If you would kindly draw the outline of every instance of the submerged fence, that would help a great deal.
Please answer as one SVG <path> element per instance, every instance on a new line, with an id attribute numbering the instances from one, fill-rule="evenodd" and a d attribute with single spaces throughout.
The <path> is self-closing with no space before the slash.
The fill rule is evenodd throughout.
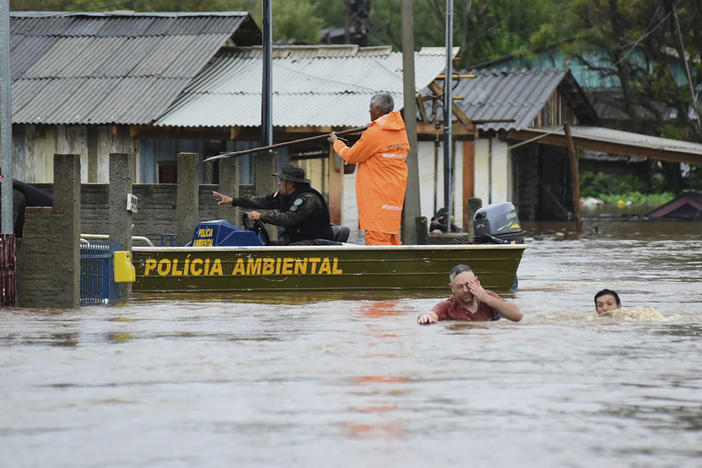
<path id="1" fill-rule="evenodd" d="M 14 234 L 0 234 L 0 307 L 7 306 L 17 306 L 17 301 L 16 263 L 16 238 Z"/>
<path id="2" fill-rule="evenodd" d="M 117 290 L 114 279 L 113 262 L 113 252 L 119 249 L 119 243 L 114 241 L 89 241 L 81 239 L 81 305 L 107 304 L 117 300 Z"/>

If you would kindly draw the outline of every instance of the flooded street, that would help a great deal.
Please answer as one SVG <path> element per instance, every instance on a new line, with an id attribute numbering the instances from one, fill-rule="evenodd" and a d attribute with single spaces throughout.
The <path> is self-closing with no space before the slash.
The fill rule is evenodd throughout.
<path id="1" fill-rule="evenodd" d="M 702 223 L 631 223 L 589 222 L 581 239 L 574 239 L 559 225 L 530 226 L 533 237 L 519 267 L 519 290 L 508 298 L 519 304 L 526 318 L 521 322 L 415 324 L 416 317 L 447 296 L 398 293 L 294 295 L 138 296 L 127 306 L 60 311 L 0 310 L 0 465 L 16 467 L 320 466 L 536 466 L 541 467 L 644 466 L 699 467 L 702 451 Z M 594 294 L 604 287 L 617 290 L 630 318 L 594 318 Z"/>

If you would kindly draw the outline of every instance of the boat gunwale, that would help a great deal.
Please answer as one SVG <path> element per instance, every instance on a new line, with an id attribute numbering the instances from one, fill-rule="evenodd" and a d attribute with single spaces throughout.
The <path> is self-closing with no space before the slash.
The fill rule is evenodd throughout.
<path id="1" fill-rule="evenodd" d="M 381 251 L 386 250 L 390 251 L 395 250 L 403 251 L 452 250 L 526 250 L 527 244 L 439 244 L 372 246 L 352 244 L 336 245 L 286 246 L 202 246 L 195 247 L 191 246 L 167 246 L 155 247 L 135 246 L 131 247 L 134 252 L 191 252 L 195 251 L 202 252 L 225 252 L 240 251 L 263 252 L 267 251 L 278 252 L 301 251 L 327 251 L 332 252 L 376 250 Z"/>

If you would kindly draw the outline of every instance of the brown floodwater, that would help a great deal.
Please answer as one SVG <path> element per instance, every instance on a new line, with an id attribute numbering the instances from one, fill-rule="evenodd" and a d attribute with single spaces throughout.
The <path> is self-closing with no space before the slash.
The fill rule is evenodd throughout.
<path id="1" fill-rule="evenodd" d="M 140 466 L 459 466 L 671 466 L 699 466 L 702 452 L 702 223 L 586 221 L 583 236 L 576 239 L 564 224 L 526 225 L 531 238 L 519 269 L 519 290 L 508 298 L 519 304 L 526 318 L 521 322 L 415 324 L 417 315 L 430 309 L 443 296 L 394 292 L 322 294 L 136 296 L 131 303 L 114 307 L 85 307 L 78 310 L 0 310 L 0 466 Z M 593 295 L 604 286 L 618 291 L 628 314 L 612 318 L 595 318 Z"/>

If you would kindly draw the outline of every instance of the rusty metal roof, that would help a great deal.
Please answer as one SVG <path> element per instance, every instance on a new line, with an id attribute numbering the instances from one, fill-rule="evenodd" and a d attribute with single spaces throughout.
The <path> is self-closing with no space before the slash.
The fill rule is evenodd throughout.
<path id="1" fill-rule="evenodd" d="M 461 78 L 455 86 L 453 96 L 463 98 L 455 101 L 470 120 L 511 120 L 511 122 L 495 122 L 479 124 L 477 128 L 483 131 L 496 130 L 518 130 L 530 127 L 538 114 L 544 107 L 557 88 L 569 96 L 569 105 L 577 106 L 576 111 L 583 122 L 594 123 L 597 118 L 596 113 L 568 70 L 542 69 L 540 70 L 493 70 L 463 71 L 462 74 L 473 74 L 476 78 Z M 437 101 L 436 115 L 441 119 L 443 106 L 441 100 Z M 426 100 L 425 109 L 429 116 L 432 111 L 431 100 Z M 424 90 L 422 94 L 427 97 L 431 94 L 429 90 Z"/>
<path id="2" fill-rule="evenodd" d="M 360 126 L 369 123 L 368 105 L 371 96 L 382 91 L 391 92 L 395 98 L 395 108 L 400 109 L 403 104 L 402 54 L 385 47 L 364 48 L 353 45 L 349 46 L 296 46 L 274 47 L 272 76 L 273 88 L 273 126 Z M 228 126 L 259 126 L 261 119 L 261 88 L 262 70 L 261 47 L 235 48 L 221 51 L 180 97 L 155 124 L 159 126 L 199 127 Z M 415 54 L 416 87 L 420 89 L 426 86 L 445 68 L 445 53 L 443 49 L 423 50 Z"/>
<path id="3" fill-rule="evenodd" d="M 261 33 L 247 12 L 217 13 L 137 13 L 127 12 L 105 13 L 13 12 L 11 18 L 11 55 L 13 122 L 51 124 L 150 124 L 174 102 L 181 92 L 227 41 L 245 46 L 260 43 Z"/>

